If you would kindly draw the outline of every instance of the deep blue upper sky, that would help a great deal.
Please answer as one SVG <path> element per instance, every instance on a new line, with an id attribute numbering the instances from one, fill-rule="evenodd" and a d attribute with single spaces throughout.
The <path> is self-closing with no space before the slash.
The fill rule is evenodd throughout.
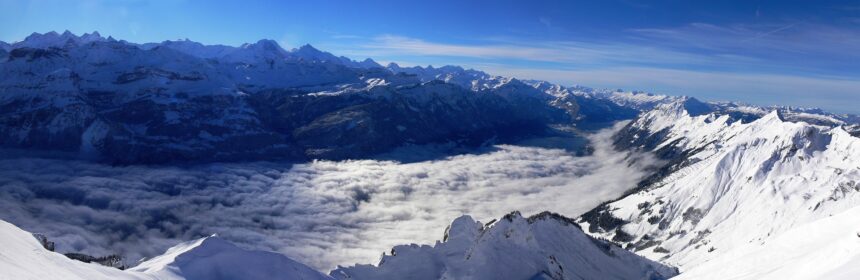
<path id="1" fill-rule="evenodd" d="M 564 84 L 643 90 L 676 95 L 689 95 L 708 100 L 736 100 L 765 105 L 774 104 L 821 107 L 836 112 L 860 112 L 860 1 L 699 1 L 640 1 L 632 0 L 574 1 L 284 1 L 102 0 L 65 1 L 61 0 L 20 1 L 0 0 L 0 40 L 10 42 L 19 41 L 31 33 L 70 30 L 77 34 L 97 30 L 102 34 L 134 42 L 148 42 L 185 38 L 209 44 L 237 45 L 265 38 L 276 39 L 287 49 L 309 43 L 324 50 L 358 59 L 370 57 L 381 62 L 397 62 L 404 65 L 463 65 L 501 75 L 548 80 Z"/>

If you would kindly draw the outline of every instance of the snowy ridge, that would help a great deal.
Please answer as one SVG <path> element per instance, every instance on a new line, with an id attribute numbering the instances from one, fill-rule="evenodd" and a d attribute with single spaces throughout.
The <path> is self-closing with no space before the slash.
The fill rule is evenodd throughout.
<path id="1" fill-rule="evenodd" d="M 586 88 L 580 91 L 583 94 L 592 96 L 598 98 L 608 99 L 620 106 L 628 107 L 643 111 L 651 110 L 660 105 L 673 102 L 679 99 L 680 97 L 656 94 L 637 91 L 607 90 L 594 90 Z"/>
<path id="2" fill-rule="evenodd" d="M 645 259 L 601 240 L 594 239 L 586 235 L 572 220 L 556 214 L 546 212 L 526 218 L 515 212 L 485 225 L 467 216 L 458 217 L 446 231 L 444 239 L 433 246 L 403 245 L 394 247 L 390 254 L 384 255 L 378 266 L 366 265 L 338 268 L 330 274 L 339 279 L 666 279 L 676 274 L 675 269 Z"/>
<path id="3" fill-rule="evenodd" d="M 104 38 L 96 31 L 89 33 L 85 33 L 81 36 L 77 36 L 67 30 L 60 34 L 54 31 L 42 34 L 38 33 L 33 33 L 22 41 L 11 44 L 10 49 L 17 48 L 34 48 L 38 49 L 55 48 L 60 48 L 72 45 L 82 45 L 94 42 L 115 41 L 113 38 Z"/>
<path id="4" fill-rule="evenodd" d="M 115 279 L 126 280 L 148 279 L 171 280 L 210 280 L 229 279 L 234 280 L 293 279 L 331 279 L 331 278 L 277 253 L 243 250 L 217 237 L 209 237 L 177 245 L 169 250 L 163 255 L 154 258 L 128 270 L 121 270 L 96 264 L 79 262 L 45 249 L 33 235 L 0 219 L 0 240 L 3 240 L 3 248 L 0 252 L 0 270 L 3 279 L 80 280 Z"/>
<path id="5" fill-rule="evenodd" d="M 431 65 L 426 67 L 417 66 L 411 67 L 402 67 L 395 63 L 389 63 L 385 68 L 394 73 L 402 73 L 414 75 L 419 79 L 424 82 L 435 80 L 440 80 L 449 83 L 456 84 L 474 91 L 478 91 L 483 89 L 492 88 L 491 84 L 497 84 L 496 80 L 502 77 L 493 76 L 481 71 L 470 69 L 468 70 L 458 66 L 446 66 L 435 68 Z"/>
<path id="6" fill-rule="evenodd" d="M 682 273 L 722 256 L 726 252 L 745 246 L 764 246 L 775 237 L 796 227 L 838 214 L 860 205 L 860 166 L 856 163 L 860 155 L 860 140 L 839 127 L 817 126 L 802 122 L 783 121 L 781 113 L 774 111 L 750 123 L 746 123 L 713 113 L 693 116 L 679 103 L 658 108 L 645 114 L 628 126 L 628 132 L 623 139 L 645 149 L 682 151 L 683 161 L 675 161 L 668 174 L 626 197 L 598 208 L 582 217 L 591 234 L 611 239 L 644 256 L 678 266 Z M 680 153 L 665 153 L 672 156 Z"/>

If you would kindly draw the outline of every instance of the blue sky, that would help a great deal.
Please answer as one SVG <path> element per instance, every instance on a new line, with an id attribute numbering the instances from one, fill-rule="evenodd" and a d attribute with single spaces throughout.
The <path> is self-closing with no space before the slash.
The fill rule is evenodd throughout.
<path id="1" fill-rule="evenodd" d="M 71 30 L 77 34 L 97 30 L 102 34 L 134 42 L 148 42 L 185 38 L 209 44 L 237 45 L 265 38 L 277 40 L 287 49 L 309 43 L 323 50 L 358 59 L 370 57 L 381 62 L 397 62 L 404 65 L 461 65 L 501 75 L 548 80 L 562 84 L 642 90 L 668 94 L 693 96 L 708 100 L 735 100 L 764 105 L 773 104 L 822 107 L 831 111 L 860 113 L 860 2 L 856 1 L 698 1 L 421 1 L 203 1 L 181 0 L 44 0 L 22 1 L 0 0 L 0 41 L 15 42 L 34 32 Z"/>

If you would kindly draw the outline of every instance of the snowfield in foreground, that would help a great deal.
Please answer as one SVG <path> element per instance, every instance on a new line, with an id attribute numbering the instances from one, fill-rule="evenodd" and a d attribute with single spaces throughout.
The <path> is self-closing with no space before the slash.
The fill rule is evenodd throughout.
<path id="1" fill-rule="evenodd" d="M 145 262 L 138 266 L 124 271 L 114 268 L 71 260 L 60 254 L 46 250 L 31 234 L 0 219 L 0 240 L 3 240 L 3 250 L 0 250 L 0 269 L 3 275 L 2 279 L 29 280 L 155 280 L 258 280 L 266 279 L 301 280 L 329 279 L 329 277 L 279 254 L 268 252 L 243 250 L 217 237 L 209 237 L 180 244 L 168 250 L 166 254 Z"/>

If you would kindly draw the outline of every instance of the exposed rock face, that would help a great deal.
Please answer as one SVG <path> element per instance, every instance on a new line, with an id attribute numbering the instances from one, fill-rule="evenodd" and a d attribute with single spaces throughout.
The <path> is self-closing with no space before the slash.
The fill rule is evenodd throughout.
<path id="1" fill-rule="evenodd" d="M 94 263 L 109 267 L 117 268 L 121 270 L 126 268 L 122 257 L 118 255 L 111 255 L 99 257 L 94 257 L 89 255 L 78 253 L 64 253 L 63 255 L 68 258 L 86 263 Z M 49 240 L 45 235 L 37 233 L 32 233 L 33 237 L 41 244 L 44 249 L 51 252 L 55 252 L 55 243 Z"/>
<path id="2" fill-rule="evenodd" d="M 94 263 L 109 267 L 113 267 L 118 269 L 123 270 L 127 268 L 124 263 L 122 257 L 117 255 L 112 255 L 97 257 L 92 256 L 84 254 L 76 253 L 66 253 L 65 256 L 71 259 L 79 261 L 86 263 Z"/>

